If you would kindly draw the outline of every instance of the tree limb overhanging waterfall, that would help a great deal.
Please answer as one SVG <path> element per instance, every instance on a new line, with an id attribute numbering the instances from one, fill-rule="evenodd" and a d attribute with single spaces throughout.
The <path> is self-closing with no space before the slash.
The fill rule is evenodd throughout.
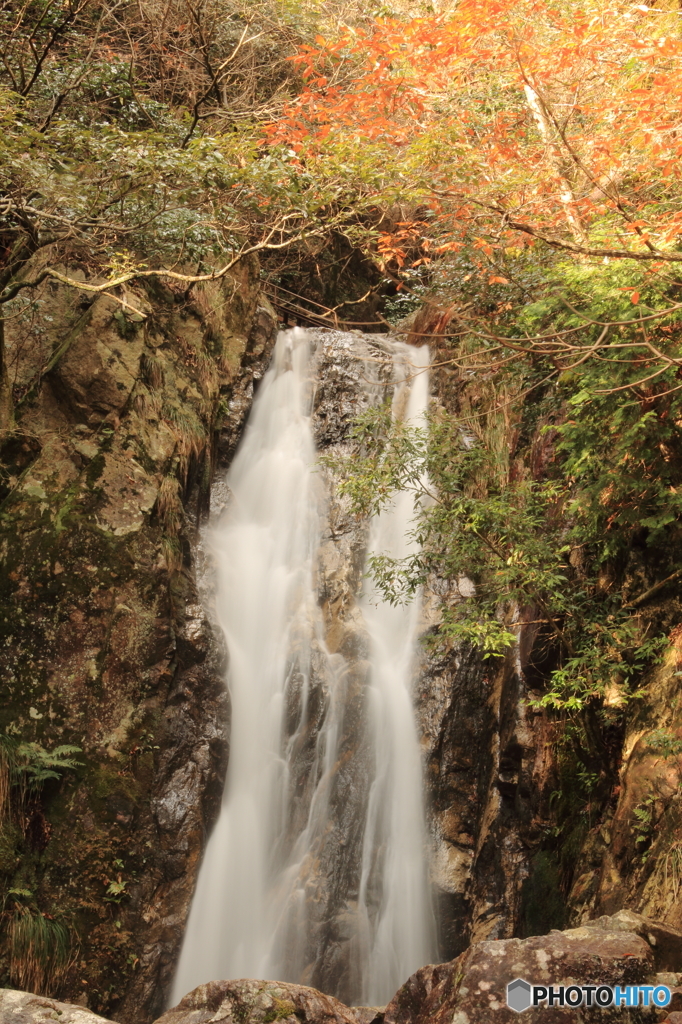
<path id="1" fill-rule="evenodd" d="M 316 460 L 312 420 L 315 393 L 316 337 L 298 329 L 279 334 L 273 360 L 258 392 L 244 438 L 226 479 L 231 495 L 227 513 L 210 535 L 218 573 L 216 614 L 225 635 L 229 658 L 228 684 L 232 708 L 230 759 L 221 812 L 202 863 L 173 990 L 174 1003 L 197 984 L 216 979 L 250 977 L 295 981 L 313 985 L 348 1002 L 384 1004 L 411 972 L 435 958 L 435 929 L 429 885 L 420 752 L 411 698 L 420 602 L 393 607 L 383 602 L 369 583 L 357 601 L 358 641 L 355 653 L 330 653 L 319 596 L 320 549 L 329 531 L 327 493 Z M 410 365 L 427 366 L 428 350 L 380 340 L 394 369 L 394 414 L 418 425 L 424 421 L 428 397 L 427 372 L 410 375 Z M 404 558 L 414 548 L 409 536 L 414 500 L 403 492 L 369 526 L 369 552 Z M 345 347 L 361 345 L 357 335 L 348 335 Z M 371 370 L 359 354 L 363 375 Z"/>

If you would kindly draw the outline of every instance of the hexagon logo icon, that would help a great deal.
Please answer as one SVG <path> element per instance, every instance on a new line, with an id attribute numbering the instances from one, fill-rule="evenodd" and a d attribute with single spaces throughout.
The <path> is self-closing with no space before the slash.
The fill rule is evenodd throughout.
<path id="1" fill-rule="evenodd" d="M 518 978 L 507 984 L 507 1006 L 516 1012 L 523 1012 L 531 1006 L 531 985 L 523 979 Z"/>

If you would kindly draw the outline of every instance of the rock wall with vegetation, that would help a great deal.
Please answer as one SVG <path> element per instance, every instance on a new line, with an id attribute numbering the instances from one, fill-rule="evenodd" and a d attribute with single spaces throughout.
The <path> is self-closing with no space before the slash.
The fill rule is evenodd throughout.
<path id="1" fill-rule="evenodd" d="M 680 853 L 680 540 L 682 472 L 679 127 L 682 37 L 674 4 L 484 0 L 382 6 L 311 0 L 145 0 L 137 4 L 34 1 L 0 7 L 0 321 L 1 555 L 0 869 L 3 873 L 1 981 L 69 996 L 129 1022 L 152 1019 L 169 975 L 204 835 L 218 796 L 225 755 L 219 649 L 211 642 L 190 573 L 191 526 L 204 511 L 216 457 L 229 458 L 271 339 L 272 315 L 257 299 L 257 255 L 269 292 L 308 323 L 396 324 L 404 339 L 432 345 L 436 401 L 429 438 L 393 431 L 381 408 L 357 427 L 347 514 L 364 515 L 396 486 L 418 488 L 425 459 L 433 486 L 421 523 L 424 555 L 409 566 L 377 565 L 377 578 L 390 596 L 424 585 L 435 599 L 419 694 L 445 955 L 459 953 L 469 941 L 529 935 L 628 906 L 679 925 Z"/>
<path id="2" fill-rule="evenodd" d="M 682 796 L 680 690 L 682 662 L 679 627 L 671 632 L 672 644 L 662 662 L 645 677 L 637 704 L 625 728 L 619 774 L 610 803 L 605 809 L 588 807 L 585 828 L 587 834 L 576 863 L 569 895 L 569 905 L 572 916 L 579 921 L 628 907 L 679 928 L 682 923 L 680 896 L 682 878 L 680 801 Z"/>
<path id="3" fill-rule="evenodd" d="M 665 407 L 647 424 L 639 404 L 605 399 L 603 411 L 571 402 L 575 379 L 526 391 L 534 370 L 515 376 L 493 363 L 472 373 L 462 363 L 462 348 L 448 339 L 458 326 L 458 309 L 449 296 L 435 294 L 402 327 L 413 343 L 431 343 L 436 401 L 431 439 L 397 436 L 379 445 L 381 458 L 393 464 L 388 474 L 370 458 L 363 468 L 373 482 L 415 484 L 414 458 L 430 458 L 439 504 L 421 518 L 427 549 L 421 565 L 381 567 L 386 592 L 395 593 L 424 580 L 441 604 L 418 696 L 436 841 L 435 880 L 442 893 L 443 952 L 458 952 L 471 941 L 537 934 L 628 908 L 678 927 L 680 879 L 680 609 L 675 551 L 676 521 L 658 530 L 655 510 L 678 464 L 659 425 L 669 417 Z M 628 418 L 640 441 L 640 472 L 626 478 L 619 466 L 629 464 Z M 510 636 L 493 651 L 480 634 L 489 608 L 493 631 L 503 622 Z M 351 486 L 360 506 L 367 481 L 360 475 Z M 533 501 L 546 488 L 547 500 L 538 507 Z"/>
<path id="4" fill-rule="evenodd" d="M 197 598 L 191 556 L 195 526 L 207 502 L 220 438 L 228 448 L 241 427 L 254 377 L 263 373 L 274 338 L 275 321 L 267 302 L 259 297 L 259 264 L 251 257 L 223 279 L 192 291 L 155 284 L 122 293 L 125 305 L 105 295 L 88 300 L 59 284 L 46 284 L 35 296 L 30 313 L 6 325 L 6 344 L 17 369 L 17 424 L 3 448 L 3 499 L 0 515 L 1 586 L 0 867 L 5 887 L 0 971 L 5 983 L 31 991 L 58 993 L 129 1022 L 148 1020 L 161 1011 L 207 831 L 217 810 L 224 775 L 228 716 L 218 647 Z"/>

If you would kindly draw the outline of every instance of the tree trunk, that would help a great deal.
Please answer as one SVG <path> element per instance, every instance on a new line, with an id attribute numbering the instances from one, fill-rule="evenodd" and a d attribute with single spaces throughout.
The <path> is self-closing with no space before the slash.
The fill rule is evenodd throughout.
<path id="1" fill-rule="evenodd" d="M 524 84 L 524 91 L 528 105 L 542 137 L 547 145 L 550 158 L 555 169 L 563 184 L 560 198 L 569 228 L 574 238 L 579 245 L 584 245 L 588 240 L 587 233 L 581 219 L 569 174 L 563 162 L 561 152 L 556 140 L 554 131 L 541 98 L 529 84 Z"/>

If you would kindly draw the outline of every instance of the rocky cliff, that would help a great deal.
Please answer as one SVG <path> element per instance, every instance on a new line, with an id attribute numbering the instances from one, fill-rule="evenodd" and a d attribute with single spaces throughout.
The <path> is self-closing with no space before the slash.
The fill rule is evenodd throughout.
<path id="1" fill-rule="evenodd" d="M 176 955 L 206 834 L 214 818 L 224 779 L 227 713 L 219 653 L 197 597 L 191 554 L 196 522 L 206 503 L 219 446 L 233 447 L 247 411 L 254 380 L 264 371 L 274 339 L 274 315 L 259 295 L 258 264 L 245 260 L 230 277 L 186 291 L 158 284 L 90 302 L 60 286 L 45 285 L 25 316 L 7 324 L 9 357 L 18 409 L 16 430 L 3 441 L 3 501 L 0 517 L 1 732 L 6 738 L 0 748 L 0 868 L 6 888 L 0 973 L 13 986 L 63 995 L 128 1022 L 147 1021 L 160 1013 Z"/>
<path id="2" fill-rule="evenodd" d="M 7 889 L 2 970 L 6 984 L 71 999 L 123 1022 L 146 1024 L 162 1011 L 205 839 L 215 817 L 226 765 L 228 708 L 222 682 L 224 655 L 197 594 L 195 525 L 206 509 L 215 466 L 229 461 L 274 339 L 274 316 L 258 295 L 257 265 L 247 262 L 232 278 L 185 293 L 157 285 L 83 306 L 61 287 L 45 287 L 28 319 L 10 326 L 19 427 L 4 443 L 5 495 L 1 513 L 3 674 L 4 789 L 0 863 Z M 474 943 L 542 933 L 564 925 L 569 909 L 576 923 L 628 906 L 678 926 L 682 859 L 679 847 L 678 644 L 643 682 L 643 700 L 613 739 L 618 784 L 591 800 L 575 781 L 576 767 L 561 759 L 558 722 L 526 705 L 543 685 L 543 646 L 530 608 L 512 616 L 518 644 L 506 658 L 486 662 L 466 647 L 424 648 L 417 688 L 443 960 L 452 960 Z M 391 375 L 379 338 L 319 331 L 315 336 L 317 380 L 313 420 L 321 452 L 352 459 L 351 423 L 360 411 L 382 399 Z M 328 473 L 330 522 L 317 573 L 329 653 L 357 659 L 365 641 L 356 608 L 368 526 L 354 519 Z M 321 871 L 320 923 L 338 934 L 310 981 L 323 989 L 338 986 L 343 968 L 344 887 Z M 441 371 L 434 376 L 435 400 L 449 409 L 486 400 L 478 382 Z M 423 634 L 438 632 L 440 601 L 465 598 L 471 585 L 463 565 L 456 595 L 433 579 L 425 600 Z M 503 415 L 489 424 L 509 465 L 519 460 L 517 424 Z M 362 665 L 349 685 L 347 764 L 362 764 L 353 723 L 362 684 Z M 327 841 L 348 843 L 347 870 L 358 850 L 341 789 L 334 819 L 345 835 L 330 834 Z M 539 433 L 522 456 L 540 473 L 552 453 Z M 557 806 L 573 784 L 580 794 L 571 814 L 558 824 Z M 677 624 L 680 608 L 669 600 L 647 610 Z M 353 772 L 342 765 L 350 808 L 355 787 Z"/>
<path id="3" fill-rule="evenodd" d="M 679 628 L 673 628 L 671 646 L 662 663 L 646 676 L 640 703 L 625 729 L 619 775 L 609 806 L 589 819 L 587 833 L 576 864 L 575 877 L 569 895 L 570 911 L 577 922 L 628 907 L 679 928 L 682 924 L 682 905 L 679 899 L 682 883 L 682 790 L 680 686 L 682 662 Z"/>
<path id="4" fill-rule="evenodd" d="M 660 662 L 638 675 L 635 697 L 629 701 L 615 690 L 606 694 L 602 715 L 603 741 L 600 763 L 589 767 L 576 755 L 569 718 L 528 704 L 542 696 L 554 664 L 534 608 L 514 609 L 509 620 L 518 641 L 504 661 L 482 662 L 475 652 L 453 649 L 429 665 L 420 683 L 418 706 L 423 730 L 435 836 L 438 841 L 435 878 L 442 892 L 443 954 L 454 955 L 470 941 L 543 933 L 571 922 L 577 924 L 627 908 L 679 927 L 682 862 L 680 855 L 680 784 L 682 780 L 682 721 L 680 717 L 680 626 L 682 607 L 677 579 L 643 537 L 635 537 L 624 558 L 602 571 L 603 595 L 618 589 L 645 629 L 669 635 Z M 560 405 L 544 406 L 536 398 L 495 393 L 494 375 L 452 368 L 447 334 L 454 314 L 445 301 L 439 308 L 424 306 L 408 325 L 407 336 L 413 342 L 430 341 L 435 365 L 433 388 L 437 400 L 448 413 L 474 417 L 480 437 L 498 452 L 501 480 L 546 479 L 557 459 L 556 436 L 547 424 L 567 415 Z M 570 559 L 580 566 L 580 551 L 573 551 Z M 470 585 L 462 566 L 464 593 Z"/>

